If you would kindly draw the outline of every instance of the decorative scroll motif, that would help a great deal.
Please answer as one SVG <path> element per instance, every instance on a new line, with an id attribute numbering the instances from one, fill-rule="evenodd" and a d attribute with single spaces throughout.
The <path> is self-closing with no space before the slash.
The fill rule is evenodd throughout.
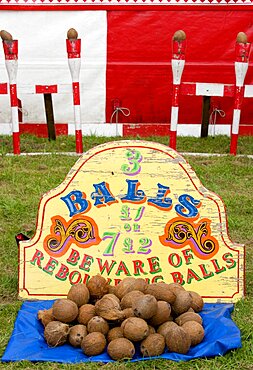
<path id="1" fill-rule="evenodd" d="M 0 5 L 34 5 L 34 6 L 41 5 L 59 5 L 57 6 L 66 5 L 72 5 L 73 7 L 77 5 L 132 5 L 187 5 L 201 5 L 205 6 L 216 5 L 214 6 L 224 5 L 227 7 L 234 5 L 240 6 L 241 5 L 252 5 L 253 0 L 0 0 Z"/>
<path id="2" fill-rule="evenodd" d="M 166 224 L 165 231 L 165 235 L 158 237 L 163 245 L 171 247 L 177 249 L 185 247 L 186 245 L 190 245 L 192 251 L 198 258 L 203 259 L 210 259 L 218 252 L 219 248 L 218 242 L 215 238 L 211 236 L 211 232 L 210 227 L 211 220 L 204 218 L 196 225 L 185 220 L 180 218 L 173 218 L 170 222 Z"/>
<path id="3" fill-rule="evenodd" d="M 69 248 L 72 243 L 73 243 L 82 248 L 87 248 L 93 245 L 97 245 L 101 240 L 98 235 L 98 229 L 96 224 L 92 218 L 86 217 L 81 217 L 78 215 L 74 217 L 67 223 L 62 216 L 57 215 L 57 216 L 52 217 L 52 225 L 50 229 L 50 233 L 44 240 L 43 245 L 48 254 L 52 256 L 61 256 L 65 254 Z"/>

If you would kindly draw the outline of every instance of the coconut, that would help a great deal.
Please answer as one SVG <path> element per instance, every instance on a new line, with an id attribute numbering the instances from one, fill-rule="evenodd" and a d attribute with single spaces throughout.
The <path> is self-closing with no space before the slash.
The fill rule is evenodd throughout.
<path id="1" fill-rule="evenodd" d="M 149 335 L 152 334 L 156 333 L 156 331 L 154 327 L 150 325 L 148 325 L 149 331 Z"/>
<path id="2" fill-rule="evenodd" d="M 79 307 L 89 302 L 90 296 L 88 288 L 83 284 L 75 284 L 77 285 L 72 285 L 68 293 L 67 298 L 71 300 L 76 303 L 78 307 Z"/>
<path id="3" fill-rule="evenodd" d="M 109 325 L 106 320 L 99 316 L 95 316 L 88 322 L 87 327 L 89 333 L 94 332 L 100 332 L 105 335 L 108 333 L 109 329 Z"/>
<path id="4" fill-rule="evenodd" d="M 157 304 L 157 311 L 155 315 L 150 318 L 149 323 L 153 326 L 158 326 L 165 322 L 169 320 L 171 316 L 171 307 L 169 303 L 165 301 L 158 301 Z"/>
<path id="5" fill-rule="evenodd" d="M 108 293 L 110 294 L 114 294 L 115 295 L 116 286 L 108 285 Z"/>
<path id="6" fill-rule="evenodd" d="M 124 318 L 124 315 L 121 309 L 119 302 L 109 295 L 106 295 L 96 302 L 95 307 L 96 314 L 102 317 L 107 320 L 116 320 Z"/>
<path id="7" fill-rule="evenodd" d="M 117 302 L 120 303 L 120 300 L 115 294 L 111 293 L 107 293 L 109 294 L 106 294 L 102 297 L 104 298 L 105 297 L 109 297 L 113 299 Z"/>
<path id="8" fill-rule="evenodd" d="M 131 291 L 136 290 L 138 290 L 144 292 L 145 289 L 147 285 L 147 283 L 144 279 L 140 278 L 128 277 L 124 279 L 116 286 L 115 293 L 119 299 L 122 299 L 123 297 L 124 296 Z"/>
<path id="9" fill-rule="evenodd" d="M 176 293 L 178 290 L 185 290 L 185 289 L 181 284 L 177 283 L 169 283 L 168 286 L 169 289 L 173 291 L 172 292 Z"/>
<path id="10" fill-rule="evenodd" d="M 195 312 L 193 308 L 191 307 L 185 312 Z"/>
<path id="11" fill-rule="evenodd" d="M 37 316 L 38 318 L 42 323 L 44 327 L 50 322 L 55 320 L 54 316 L 53 315 L 53 309 L 51 308 L 47 310 L 46 309 L 44 310 L 39 310 Z"/>
<path id="12" fill-rule="evenodd" d="M 99 274 L 95 275 L 96 276 L 91 277 L 87 284 L 87 288 L 89 289 L 91 299 L 95 301 L 101 298 L 106 294 L 107 294 L 109 289 L 108 286 L 108 281 L 103 277 Z"/>
<path id="13" fill-rule="evenodd" d="M 107 351 L 108 355 L 114 360 L 130 359 L 134 357 L 135 352 L 135 348 L 132 342 L 126 338 L 118 338 L 113 340 L 108 344 Z"/>
<path id="14" fill-rule="evenodd" d="M 45 328 L 44 333 L 44 337 L 48 345 L 54 347 L 59 346 L 65 343 L 67 340 L 69 330 L 69 326 L 68 325 L 58 321 L 50 321 Z"/>
<path id="15" fill-rule="evenodd" d="M 123 329 L 123 335 L 128 339 L 134 342 L 143 340 L 143 339 L 147 337 L 149 333 L 149 330 L 148 325 L 146 321 L 140 318 L 135 317 L 131 317 L 125 320 L 124 320 L 121 326 Z"/>
<path id="16" fill-rule="evenodd" d="M 204 302 L 202 298 L 198 293 L 193 291 L 189 291 L 189 293 L 192 298 L 191 308 L 196 312 L 200 312 L 203 308 L 204 304 Z"/>
<path id="17" fill-rule="evenodd" d="M 176 299 L 174 303 L 172 305 L 173 312 L 177 315 L 179 315 L 187 311 L 191 306 L 192 302 L 192 298 L 189 292 L 184 290 L 178 290 L 176 293 Z"/>
<path id="18" fill-rule="evenodd" d="M 157 333 L 161 334 L 162 335 L 166 338 L 166 337 L 173 329 L 174 328 L 178 326 L 175 322 L 171 321 L 167 321 L 165 322 L 157 328 Z"/>
<path id="19" fill-rule="evenodd" d="M 149 285 L 148 284 L 144 294 L 150 294 L 154 296 L 157 300 L 162 300 L 167 302 L 171 304 L 175 301 L 176 297 L 176 296 L 169 287 L 169 284 L 163 283 L 154 283 Z"/>
<path id="20" fill-rule="evenodd" d="M 132 307 L 133 302 L 134 302 L 144 296 L 144 293 L 138 290 L 134 290 L 132 291 L 131 291 L 125 295 L 124 296 L 121 300 L 120 305 L 122 309 L 123 309 L 127 308 Z"/>
<path id="21" fill-rule="evenodd" d="M 164 337 L 160 334 L 156 333 L 152 334 L 151 334 L 141 342 L 140 349 L 143 356 L 149 357 L 153 356 L 157 356 L 161 355 L 164 351 L 165 345 L 165 341 Z"/>
<path id="22" fill-rule="evenodd" d="M 69 323 L 75 320 L 78 315 L 78 308 L 75 302 L 72 301 L 68 299 L 60 299 L 55 301 L 52 307 L 53 311 L 53 316 L 54 316 L 56 320 L 66 323 Z"/>
<path id="23" fill-rule="evenodd" d="M 175 322 L 180 326 L 182 326 L 185 322 L 190 321 L 195 321 L 202 325 L 202 319 L 200 315 L 194 312 L 187 312 L 182 314 L 175 319 Z"/>
<path id="24" fill-rule="evenodd" d="M 153 295 L 147 294 L 141 297 L 133 302 L 132 308 L 134 312 L 135 316 L 142 318 L 146 320 L 149 319 L 156 314 L 158 306 L 157 301 Z"/>
<path id="25" fill-rule="evenodd" d="M 85 325 L 82 325 L 78 324 L 80 325 L 76 325 L 70 328 L 69 333 L 68 340 L 71 345 L 75 347 L 80 347 L 83 339 L 88 333 L 87 334 L 87 329 Z"/>
<path id="26" fill-rule="evenodd" d="M 247 35 L 243 32 L 239 32 L 237 35 L 236 42 L 239 43 L 247 43 Z"/>
<path id="27" fill-rule="evenodd" d="M 169 333 L 167 333 L 166 338 L 165 337 L 167 347 L 170 352 L 174 352 L 182 354 L 186 354 L 189 350 L 191 345 L 191 340 L 189 334 L 181 327 L 177 326 L 172 328 L 171 329 Z"/>
<path id="28" fill-rule="evenodd" d="M 201 324 L 195 321 L 186 321 L 182 326 L 182 327 L 184 330 L 189 336 L 191 341 L 191 345 L 194 346 L 198 344 L 203 340 L 205 333 L 204 329 Z"/>
<path id="29" fill-rule="evenodd" d="M 106 339 L 104 335 L 100 332 L 93 332 L 86 335 L 81 343 L 81 345 L 82 351 L 88 356 L 94 356 L 102 353 L 104 350 L 106 346 Z"/>
<path id="30" fill-rule="evenodd" d="M 0 35 L 2 39 L 2 40 L 7 41 L 12 41 L 13 39 L 12 35 L 8 32 L 4 30 L 2 30 L 0 31 Z"/>
<path id="31" fill-rule="evenodd" d="M 126 308 L 123 310 L 122 311 L 124 315 L 124 318 L 134 317 L 135 315 L 133 309 L 129 307 L 130 308 Z"/>
<path id="32" fill-rule="evenodd" d="M 78 37 L 78 33 L 74 28 L 70 28 L 67 33 L 67 38 L 70 39 L 77 39 Z"/>
<path id="33" fill-rule="evenodd" d="M 78 315 L 77 320 L 80 324 L 87 325 L 87 324 L 92 317 L 96 316 L 95 307 L 94 305 L 90 304 L 85 304 L 79 308 L 79 312 Z"/>
<path id="34" fill-rule="evenodd" d="M 107 335 L 107 339 L 108 343 L 115 339 L 122 338 L 123 338 L 123 329 L 120 327 L 115 327 L 111 329 L 110 329 Z"/>
<path id="35" fill-rule="evenodd" d="M 173 36 L 173 40 L 176 41 L 182 41 L 186 39 L 186 35 L 184 31 L 183 30 L 179 30 L 175 32 Z"/>

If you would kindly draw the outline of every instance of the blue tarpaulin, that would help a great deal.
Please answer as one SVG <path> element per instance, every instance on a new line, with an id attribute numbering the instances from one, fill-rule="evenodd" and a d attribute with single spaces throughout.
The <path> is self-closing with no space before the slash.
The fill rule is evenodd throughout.
<path id="1" fill-rule="evenodd" d="M 15 323 L 14 329 L 2 359 L 3 362 L 12 361 L 28 360 L 33 362 L 46 361 L 64 363 L 77 363 L 90 361 L 103 362 L 108 362 L 113 361 L 105 352 L 100 355 L 88 357 L 84 354 L 80 348 L 75 348 L 68 344 L 53 348 L 50 348 L 45 341 L 43 335 L 44 328 L 37 318 L 37 312 L 42 309 L 49 309 L 52 305 L 54 301 L 37 301 L 35 302 L 27 301 L 22 304 Z M 187 361 L 196 358 L 211 357 L 225 354 L 227 351 L 241 347 L 241 342 L 240 331 L 231 318 L 231 314 L 233 310 L 233 304 L 205 304 L 204 308 L 200 314 L 203 320 L 203 324 L 205 331 L 205 336 L 203 341 L 195 347 L 191 347 L 188 353 L 184 355 L 165 351 L 162 355 L 155 358 L 161 358 L 176 361 Z M 134 357 L 131 361 L 137 361 L 151 359 L 142 356 L 138 348 L 138 343 L 136 346 L 136 353 Z"/>

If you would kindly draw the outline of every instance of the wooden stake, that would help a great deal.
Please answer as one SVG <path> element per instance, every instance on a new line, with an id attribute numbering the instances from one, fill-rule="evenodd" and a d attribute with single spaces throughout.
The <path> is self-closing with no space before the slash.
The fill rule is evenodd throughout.
<path id="1" fill-rule="evenodd" d="M 54 123 L 54 116 L 52 100 L 52 94 L 44 94 L 44 101 L 46 116 L 47 125 L 48 129 L 48 137 L 49 141 L 54 140 L 56 140 L 55 126 Z"/>
<path id="2" fill-rule="evenodd" d="M 210 96 L 203 96 L 202 114 L 202 118 L 201 133 L 201 137 L 208 137 L 209 118 L 210 112 Z"/>

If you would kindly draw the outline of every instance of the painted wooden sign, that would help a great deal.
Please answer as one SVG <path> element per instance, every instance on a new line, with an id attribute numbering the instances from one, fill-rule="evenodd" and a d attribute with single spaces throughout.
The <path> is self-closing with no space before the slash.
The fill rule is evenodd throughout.
<path id="1" fill-rule="evenodd" d="M 19 297 L 27 299 L 50 299 L 58 297 L 65 297 L 72 284 L 88 282 L 89 277 L 98 273 L 109 279 L 110 284 L 114 285 L 127 276 L 142 277 L 151 282 L 177 282 L 184 285 L 187 290 L 193 290 L 200 293 L 207 302 L 235 302 L 244 295 L 244 247 L 231 242 L 228 236 L 225 210 L 222 200 L 204 187 L 189 164 L 174 150 L 164 145 L 143 141 L 120 141 L 103 144 L 83 154 L 70 171 L 63 183 L 43 196 L 39 206 L 36 232 L 33 238 L 19 243 Z"/>

